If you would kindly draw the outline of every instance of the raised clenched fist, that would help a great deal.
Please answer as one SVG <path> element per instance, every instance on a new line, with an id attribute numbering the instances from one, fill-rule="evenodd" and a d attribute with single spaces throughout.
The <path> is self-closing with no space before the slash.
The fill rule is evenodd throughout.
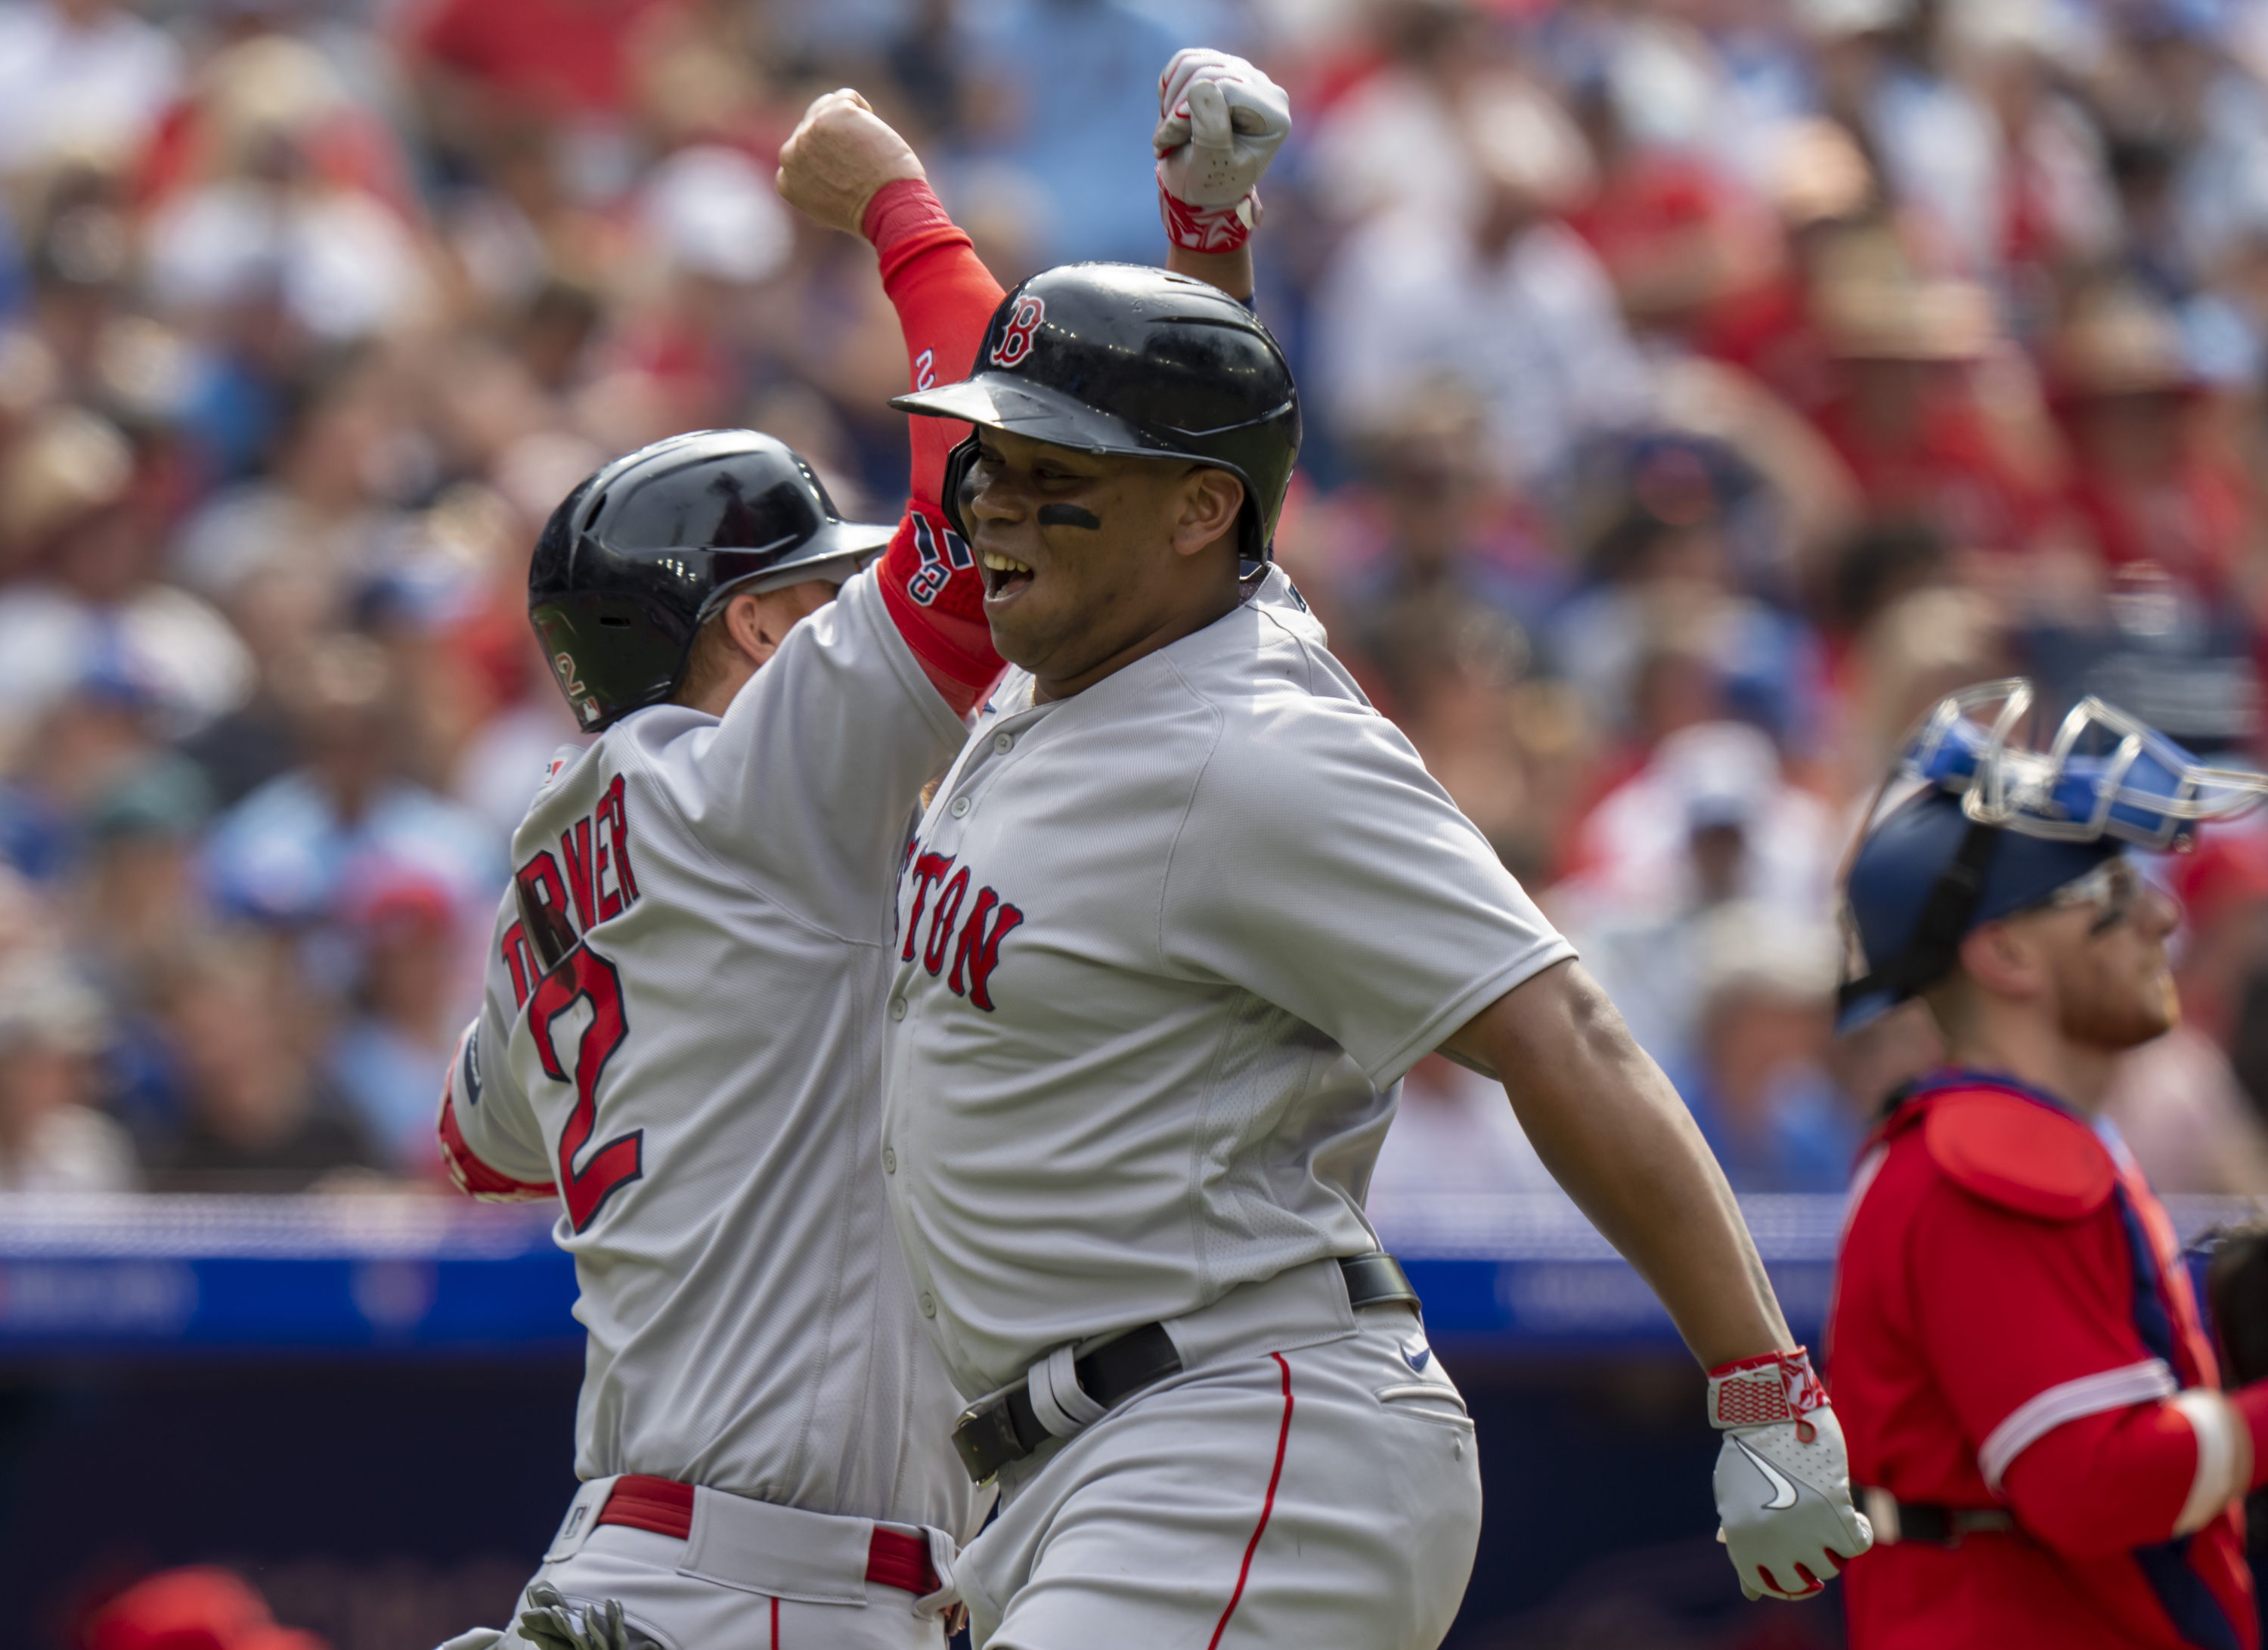
<path id="1" fill-rule="evenodd" d="M 781 197 L 820 223 L 853 234 L 860 232 L 865 207 L 882 186 L 902 179 L 926 179 L 924 166 L 904 138 L 875 114 L 857 91 L 845 88 L 816 98 L 782 151 L 775 184 Z"/>
<path id="2" fill-rule="evenodd" d="M 1153 135 L 1162 215 L 1174 244 L 1207 254 L 1230 251 L 1243 244 L 1259 213 L 1256 185 L 1291 129 L 1290 99 L 1264 73 L 1242 58 L 1203 48 L 1178 52 L 1160 77 L 1160 121 Z"/>

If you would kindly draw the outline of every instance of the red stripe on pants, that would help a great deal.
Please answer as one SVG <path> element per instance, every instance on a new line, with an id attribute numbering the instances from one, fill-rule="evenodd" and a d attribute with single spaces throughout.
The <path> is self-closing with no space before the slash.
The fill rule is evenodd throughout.
<path id="1" fill-rule="evenodd" d="M 1284 1407 L 1273 1467 L 1260 1518 L 1247 1547 L 1235 1588 L 1207 1646 L 1207 1650 L 1217 1650 L 1245 1590 L 1256 1548 L 1269 1523 L 1284 1466 L 1293 1405 L 1288 1364 L 1281 1353 L 1270 1353 L 1281 1372 Z"/>

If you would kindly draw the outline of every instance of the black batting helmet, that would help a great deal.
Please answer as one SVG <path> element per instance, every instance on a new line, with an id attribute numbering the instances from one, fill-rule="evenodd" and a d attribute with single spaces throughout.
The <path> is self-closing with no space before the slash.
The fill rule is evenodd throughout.
<path id="1" fill-rule="evenodd" d="M 696 633 L 731 595 L 825 575 L 836 563 L 846 578 L 858 560 L 886 548 L 895 528 L 843 521 L 809 465 L 777 438 L 747 429 L 693 432 L 660 440 L 600 468 L 577 486 L 554 511 L 537 544 L 529 571 L 529 614 L 540 643 L 584 731 L 601 731 L 633 711 L 669 699 L 682 681 Z"/>
<path id="2" fill-rule="evenodd" d="M 1150 267 L 1083 262 L 1042 272 L 1008 293 L 991 317 L 972 375 L 960 382 L 895 399 L 891 405 L 911 413 L 956 419 L 1093 453 L 1190 460 L 1229 470 L 1246 484 L 1240 545 L 1247 563 L 1265 562 L 1302 434 L 1296 388 L 1281 348 L 1249 309 L 1208 283 Z M 963 538 L 972 537 L 960 513 L 961 482 L 976 455 L 973 436 L 948 458 L 943 498 L 946 512 Z"/>

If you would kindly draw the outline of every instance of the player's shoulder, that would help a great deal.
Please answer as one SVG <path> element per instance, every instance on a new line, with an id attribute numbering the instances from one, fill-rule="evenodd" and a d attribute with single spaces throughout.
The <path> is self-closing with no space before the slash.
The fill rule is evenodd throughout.
<path id="1" fill-rule="evenodd" d="M 2073 1222 L 2095 1214 L 2109 1204 L 2117 1183 L 2117 1169 L 2109 1147 L 2085 1121 L 2057 1102 L 2013 1082 L 1973 1074 L 1948 1073 L 1926 1082 L 1905 1102 L 1891 1145 L 1911 1167 L 1965 1197 L 1996 1209 L 2051 1222 Z"/>
<path id="2" fill-rule="evenodd" d="M 693 781 L 690 743 L 714 736 L 718 718 L 681 706 L 663 704 L 636 711 L 582 747 L 563 746 L 555 755 L 514 837 L 514 859 L 519 864 L 529 844 L 547 846 L 565 825 L 590 812 L 610 796 L 656 787 L 672 791 Z"/>
<path id="3" fill-rule="evenodd" d="M 620 729 L 619 725 L 584 744 L 562 744 L 547 758 L 520 823 L 514 833 L 515 859 L 520 838 L 532 830 L 541 831 L 544 821 L 560 811 L 607 767 L 606 748 Z"/>
<path id="4" fill-rule="evenodd" d="M 1186 689 L 1230 717 L 1256 716 L 1266 718 L 1272 732 L 1301 720 L 1326 723 L 1349 717 L 1380 719 L 1354 679 L 1329 651 L 1323 629 L 1288 578 L 1272 568 L 1256 592 L 1230 614 L 1167 651 L 1175 674 Z"/>

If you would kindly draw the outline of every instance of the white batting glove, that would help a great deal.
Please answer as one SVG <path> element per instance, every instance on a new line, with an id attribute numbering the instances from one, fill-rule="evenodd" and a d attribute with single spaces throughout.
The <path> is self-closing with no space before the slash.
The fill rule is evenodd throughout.
<path id="1" fill-rule="evenodd" d="M 1718 1540 L 1726 1544 L 1747 1598 L 1798 1599 L 1818 1595 L 1842 1565 L 1873 1545 L 1872 1527 L 1852 1503 L 1844 1434 L 1803 1348 L 1792 1352 L 1774 1352 L 1727 1364 L 1710 1372 L 1709 1412 L 1712 1424 L 1727 1433 L 1713 1476 L 1720 1523 Z"/>
<path id="2" fill-rule="evenodd" d="M 437 1646 L 437 1650 L 492 1650 L 504 1637 L 501 1630 L 482 1627 L 468 1630 Z"/>
<path id="3" fill-rule="evenodd" d="M 592 1606 L 573 1605 L 552 1583 L 538 1581 L 528 1589 L 527 1608 L 521 1612 L 518 1625 L 519 1635 L 541 1650 L 661 1650 L 654 1639 L 625 1623 L 621 1602 L 610 1599 Z"/>
<path id="4" fill-rule="evenodd" d="M 1162 217 L 1173 244 L 1201 253 L 1231 253 L 1244 245 L 1262 210 L 1256 187 L 1291 129 L 1289 98 L 1269 77 L 1244 59 L 1207 48 L 1191 48 L 1175 54 L 1160 77 L 1160 120 L 1153 136 Z"/>

